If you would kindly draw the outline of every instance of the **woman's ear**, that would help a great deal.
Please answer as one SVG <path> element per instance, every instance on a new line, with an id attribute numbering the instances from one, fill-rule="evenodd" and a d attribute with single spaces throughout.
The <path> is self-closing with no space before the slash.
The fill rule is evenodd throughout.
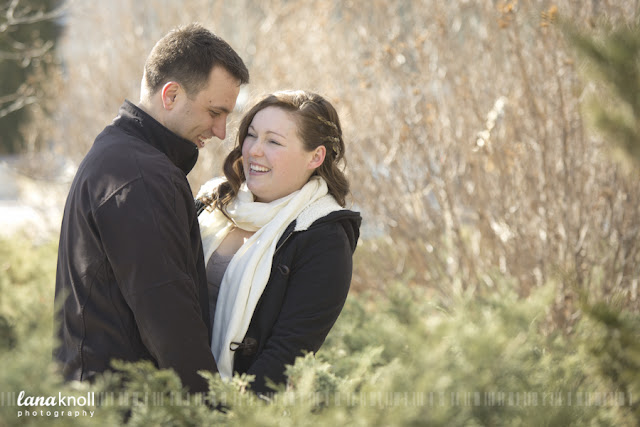
<path id="1" fill-rule="evenodd" d="M 167 83 L 163 86 L 161 94 L 162 94 L 162 98 L 163 106 L 166 110 L 170 110 L 174 108 L 176 102 L 176 98 L 180 90 L 180 84 L 172 81 Z"/>
<path id="2" fill-rule="evenodd" d="M 308 165 L 308 169 L 315 169 L 321 166 L 325 158 L 326 154 L 326 147 L 322 145 L 321 145 L 314 150 L 311 160 Z"/>

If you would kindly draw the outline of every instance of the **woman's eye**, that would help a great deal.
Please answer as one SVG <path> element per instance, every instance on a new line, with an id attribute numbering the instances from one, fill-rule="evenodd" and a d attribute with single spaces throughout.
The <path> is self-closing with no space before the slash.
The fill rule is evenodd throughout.
<path id="1" fill-rule="evenodd" d="M 269 140 L 270 143 L 277 145 L 281 145 L 280 143 L 274 140 Z"/>
<path id="2" fill-rule="evenodd" d="M 255 135 L 253 133 L 249 132 L 247 133 L 247 137 L 255 138 Z"/>

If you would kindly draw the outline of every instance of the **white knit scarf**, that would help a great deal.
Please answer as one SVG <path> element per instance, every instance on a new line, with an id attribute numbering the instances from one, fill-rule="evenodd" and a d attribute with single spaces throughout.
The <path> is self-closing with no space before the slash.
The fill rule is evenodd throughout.
<path id="1" fill-rule="evenodd" d="M 256 306 L 269 279 L 274 255 L 277 243 L 287 227 L 306 207 L 327 194 L 327 183 L 320 177 L 314 176 L 299 190 L 287 196 L 269 203 L 254 202 L 254 197 L 244 183 L 239 194 L 229 205 L 227 211 L 233 222 L 229 221 L 218 209 L 205 211 L 200 214 L 199 220 L 206 263 L 234 226 L 247 231 L 255 231 L 252 237 L 247 240 L 235 254 L 228 266 L 220 286 L 213 326 L 213 334 L 211 348 L 222 378 L 230 378 L 233 374 L 233 352 L 230 348 L 232 342 L 242 342 L 247 331 Z M 199 195 L 210 192 L 223 181 L 218 178 L 205 184 L 200 191 Z"/>

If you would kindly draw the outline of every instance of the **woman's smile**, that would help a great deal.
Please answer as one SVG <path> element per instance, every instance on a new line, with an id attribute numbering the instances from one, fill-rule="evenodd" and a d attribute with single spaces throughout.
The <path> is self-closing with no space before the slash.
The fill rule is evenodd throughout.
<path id="1" fill-rule="evenodd" d="M 249 166 L 250 174 L 254 175 L 258 175 L 266 173 L 272 170 L 268 168 L 257 164 L 255 163 L 250 162 Z"/>

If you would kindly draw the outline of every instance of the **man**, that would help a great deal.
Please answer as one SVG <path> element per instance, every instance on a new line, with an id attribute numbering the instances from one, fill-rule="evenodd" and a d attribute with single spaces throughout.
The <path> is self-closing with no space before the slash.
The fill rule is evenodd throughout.
<path id="1" fill-rule="evenodd" d="M 227 115 L 234 109 L 240 86 L 248 82 L 249 74 L 243 61 L 227 43 L 197 23 L 171 31 L 156 44 L 145 63 L 139 106 L 125 101 L 113 123 L 104 129 L 80 165 L 69 192 L 61 228 L 55 292 L 59 346 L 54 353 L 61 363 L 66 380 L 91 380 L 98 373 L 109 369 L 112 358 L 129 361 L 149 359 L 160 368 L 173 368 L 191 392 L 207 391 L 206 381 L 196 373 L 200 370 L 217 371 L 211 351 L 207 287 L 199 227 L 191 190 L 186 175 L 196 163 L 198 152 L 212 136 L 225 139 Z"/>

